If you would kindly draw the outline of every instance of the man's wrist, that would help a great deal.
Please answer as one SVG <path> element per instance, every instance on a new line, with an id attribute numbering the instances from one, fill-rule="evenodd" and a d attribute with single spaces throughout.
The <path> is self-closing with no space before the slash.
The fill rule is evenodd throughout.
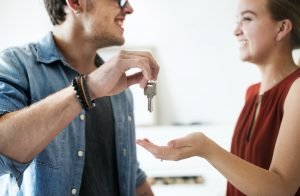
<path id="1" fill-rule="evenodd" d="M 83 109 L 88 110 L 96 106 L 95 105 L 94 101 L 91 98 L 89 92 L 87 82 L 87 75 L 81 75 L 76 77 L 72 80 L 72 85 L 76 93 L 76 96 L 81 105 Z"/>

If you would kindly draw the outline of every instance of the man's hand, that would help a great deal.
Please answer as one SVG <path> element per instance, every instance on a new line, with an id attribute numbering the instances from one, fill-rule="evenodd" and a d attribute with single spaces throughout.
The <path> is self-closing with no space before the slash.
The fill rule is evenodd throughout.
<path id="1" fill-rule="evenodd" d="M 99 68 L 92 72 L 88 77 L 88 84 L 91 98 L 94 99 L 100 97 L 114 95 L 119 93 L 127 88 L 132 85 L 138 83 L 143 89 L 149 80 L 156 80 L 159 70 L 159 66 L 154 59 L 150 52 L 130 51 L 120 51 L 118 55 L 108 61 Z M 127 76 L 125 72 L 133 68 L 137 68 L 140 69 L 140 72 Z"/>

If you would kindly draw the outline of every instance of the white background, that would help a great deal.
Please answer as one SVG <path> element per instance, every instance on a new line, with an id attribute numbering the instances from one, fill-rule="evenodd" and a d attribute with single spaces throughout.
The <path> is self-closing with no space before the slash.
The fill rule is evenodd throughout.
<path id="1" fill-rule="evenodd" d="M 245 90 L 250 84 L 259 80 L 259 75 L 254 65 L 240 62 L 238 44 L 233 34 L 235 23 L 235 11 L 236 1 L 205 0 L 132 0 L 131 3 L 136 12 L 126 18 L 125 29 L 126 44 L 124 48 L 132 50 L 142 49 L 152 51 L 161 67 L 158 83 L 158 95 L 154 99 L 155 106 L 154 113 L 148 114 L 146 100 L 143 94 L 143 90 L 136 86 L 132 88 L 135 99 L 136 122 L 138 126 L 137 137 L 149 137 L 163 143 L 174 137 L 178 134 L 182 135 L 189 131 L 205 129 L 208 135 L 220 142 L 221 146 L 228 148 L 234 123 L 243 104 Z M 46 13 L 42 0 L 0 0 L 0 49 L 15 45 L 23 44 L 40 38 L 51 29 L 51 24 Z M 182 195 L 181 191 L 191 196 L 193 190 L 198 193 L 203 190 L 200 195 L 223 195 L 226 180 L 202 160 L 160 164 L 145 150 L 138 148 L 138 153 L 141 164 L 149 175 L 159 175 L 157 168 L 162 168 L 161 175 L 166 171 L 176 176 L 176 170 L 185 172 L 188 176 L 189 170 L 208 171 L 202 174 L 213 180 L 203 187 L 153 187 L 158 195 Z M 119 48 L 114 47 L 98 51 L 106 59 L 110 58 Z M 203 127 L 185 127 L 193 123 L 205 123 Z M 184 131 L 181 127 L 164 127 L 175 123 L 185 125 Z M 294 54 L 298 62 L 299 51 Z M 153 129 L 142 125 L 153 125 Z M 206 128 L 205 124 L 214 126 Z M 164 170 L 164 168 L 171 168 L 171 170 Z"/>
<path id="2" fill-rule="evenodd" d="M 141 89 L 133 87 L 136 98 L 136 112 L 137 124 L 142 125 L 158 124 L 159 125 L 201 123 L 234 123 L 243 104 L 244 92 L 249 84 L 258 81 L 259 75 L 254 65 L 240 62 L 239 57 L 238 45 L 233 33 L 235 25 L 235 13 L 236 1 L 196 0 L 181 1 L 177 0 L 170 1 L 162 0 L 132 0 L 131 3 L 135 11 L 132 15 L 128 16 L 125 25 L 125 36 L 127 41 L 124 47 L 130 49 L 142 49 L 151 50 L 161 66 L 158 84 L 158 94 L 155 100 L 155 114 L 148 114 L 146 108 L 146 100 Z M 0 0 L 0 49 L 36 40 L 44 35 L 47 31 L 51 30 L 51 25 L 45 10 L 42 0 L 28 0 L 24 1 L 12 0 Z M 102 51 L 104 57 L 109 58 L 117 48 Z"/>

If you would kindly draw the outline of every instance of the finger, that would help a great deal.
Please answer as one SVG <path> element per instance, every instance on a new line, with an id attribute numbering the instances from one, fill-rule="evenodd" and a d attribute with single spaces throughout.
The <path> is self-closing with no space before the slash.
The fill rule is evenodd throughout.
<path id="1" fill-rule="evenodd" d="M 136 139 L 136 143 L 138 144 L 142 142 L 142 140 L 140 139 Z"/>
<path id="2" fill-rule="evenodd" d="M 137 140 L 137 144 L 141 146 L 151 153 L 157 158 L 161 158 L 162 153 L 163 154 L 161 149 L 163 148 L 159 146 L 154 144 L 148 140 L 144 140 L 146 139 L 142 140 Z"/>
<path id="3" fill-rule="evenodd" d="M 154 59 L 153 59 L 155 63 L 156 64 L 150 64 L 151 68 L 152 80 L 157 80 L 158 75 L 160 68 L 159 66 Z"/>
<path id="4" fill-rule="evenodd" d="M 157 78 L 160 68 L 158 64 L 154 58 L 153 57 L 151 53 L 146 51 L 120 51 L 120 56 L 123 58 L 127 58 L 131 59 L 136 57 L 140 57 L 147 58 L 147 59 L 149 62 L 150 67 L 151 71 L 151 80 L 157 80 Z"/>
<path id="5" fill-rule="evenodd" d="M 143 147 L 155 156 L 155 158 L 163 160 L 180 160 L 189 157 L 189 153 L 190 149 L 187 148 L 189 147 L 176 148 L 172 148 L 168 146 L 158 146 L 152 143 L 148 140 L 146 139 L 142 139 L 144 140 L 137 140 L 137 144 L 138 144 Z"/>
<path id="6" fill-rule="evenodd" d="M 190 145 L 187 137 L 184 137 L 176 139 L 170 141 L 169 143 L 168 141 L 168 146 L 170 147 L 177 148 L 188 147 L 192 146 Z"/>
<path id="7" fill-rule="evenodd" d="M 148 82 L 148 79 L 147 81 L 144 77 L 139 83 L 139 84 L 141 88 L 145 88 L 147 86 Z"/>
<path id="8" fill-rule="evenodd" d="M 174 140 L 170 140 L 172 141 L 169 141 L 167 145 L 172 148 L 175 148 L 176 147 L 176 143 L 175 145 L 176 141 Z"/>
<path id="9" fill-rule="evenodd" d="M 133 85 L 141 82 L 144 76 L 143 75 L 141 72 L 136 72 L 138 73 L 135 73 L 131 75 L 127 76 L 127 87 L 129 87 Z"/>
<path id="10" fill-rule="evenodd" d="M 129 59 L 123 59 L 119 61 L 122 67 L 122 72 L 128 71 L 130 69 L 134 68 L 138 68 L 142 71 L 141 72 L 146 80 L 151 80 L 152 76 L 151 70 L 149 66 L 149 61 L 145 58 L 133 58 Z"/>
<path id="11" fill-rule="evenodd" d="M 132 85 L 139 83 L 139 84 L 141 88 L 145 88 L 148 82 L 148 80 L 144 78 L 143 74 L 141 72 L 137 72 L 137 73 L 127 76 L 127 87 L 130 87 Z"/>
<path id="12" fill-rule="evenodd" d="M 150 143 L 152 143 L 149 139 L 145 138 L 142 140 Z"/>
<path id="13" fill-rule="evenodd" d="M 141 139 L 137 139 L 136 142 L 136 143 L 143 142 L 148 142 L 153 144 L 149 139 L 145 138 Z"/>
<path id="14" fill-rule="evenodd" d="M 155 149 L 157 146 L 158 148 L 158 146 L 151 142 L 147 139 L 141 139 L 143 140 L 139 139 L 137 140 L 137 144 L 138 144 L 143 147 L 150 151 L 152 150 L 150 149 Z"/>

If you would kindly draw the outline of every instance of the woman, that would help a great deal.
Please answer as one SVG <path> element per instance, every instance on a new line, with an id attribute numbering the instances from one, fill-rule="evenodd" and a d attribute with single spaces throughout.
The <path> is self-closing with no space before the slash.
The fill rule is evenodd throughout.
<path id="1" fill-rule="evenodd" d="M 203 157 L 228 179 L 227 195 L 300 195 L 300 158 L 299 154 L 300 144 L 300 71 L 293 60 L 291 51 L 300 47 L 300 0 L 239 0 L 238 9 L 238 23 L 235 31 L 235 35 L 240 43 L 240 59 L 256 64 L 261 74 L 261 82 L 253 85 L 248 88 L 244 107 L 237 122 L 232 142 L 231 153 L 226 151 L 202 133 L 198 132 L 170 141 L 167 146 L 158 146 L 152 143 L 147 138 L 136 142 L 152 153 L 157 158 L 168 160 L 179 160 L 195 156 Z"/>

